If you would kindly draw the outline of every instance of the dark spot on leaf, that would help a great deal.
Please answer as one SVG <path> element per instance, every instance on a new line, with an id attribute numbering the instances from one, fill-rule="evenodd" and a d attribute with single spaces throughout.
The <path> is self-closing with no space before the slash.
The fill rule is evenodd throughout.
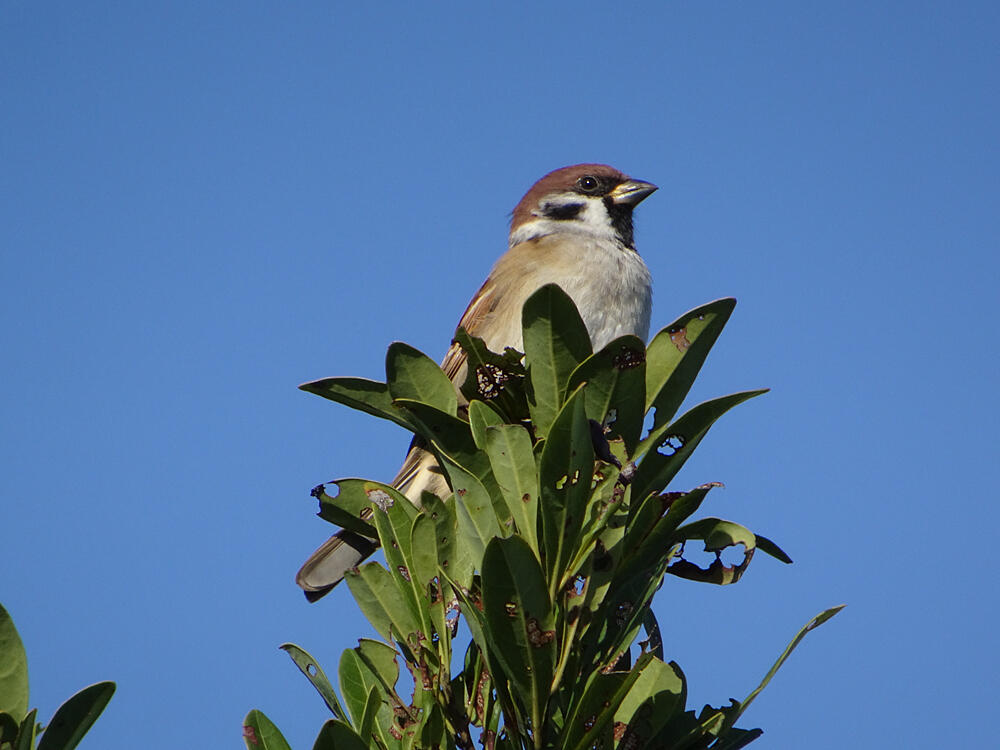
<path id="1" fill-rule="evenodd" d="M 255 728 L 249 725 L 243 725 L 243 735 L 251 744 L 255 745 L 259 745 L 259 740 L 256 734 Z"/>
<path id="2" fill-rule="evenodd" d="M 680 327 L 682 328 L 670 329 L 667 331 L 671 341 L 679 351 L 683 353 L 690 347 L 691 343 L 687 338 L 686 333 L 686 327 Z"/>
<path id="3" fill-rule="evenodd" d="M 534 647 L 540 647 L 552 642 L 555 638 L 555 630 L 542 631 L 539 626 L 536 618 L 529 618 L 526 625 L 529 643 Z"/>
<path id="4" fill-rule="evenodd" d="M 461 488 L 457 490 L 457 494 L 461 497 L 465 496 L 467 492 L 467 488 Z"/>
<path id="5" fill-rule="evenodd" d="M 505 612 L 507 616 L 512 618 L 516 617 L 517 613 L 517 607 L 516 603 L 512 602 L 508 602 L 504 604 Z"/>
<path id="6" fill-rule="evenodd" d="M 320 498 L 324 494 L 325 490 L 325 484 L 319 484 L 310 491 L 310 495 L 315 498 Z"/>
<path id="7" fill-rule="evenodd" d="M 645 351 L 628 347 L 623 345 L 613 358 L 612 363 L 615 368 L 619 370 L 624 370 L 631 369 L 640 365 L 646 361 Z"/>
<path id="8" fill-rule="evenodd" d="M 525 493 L 522 497 L 522 502 L 526 503 L 530 502 L 531 498 L 529 493 Z"/>
<path id="9" fill-rule="evenodd" d="M 398 565 L 397 569 L 400 575 L 405 581 L 410 582 L 410 576 L 407 567 L 403 565 Z"/>

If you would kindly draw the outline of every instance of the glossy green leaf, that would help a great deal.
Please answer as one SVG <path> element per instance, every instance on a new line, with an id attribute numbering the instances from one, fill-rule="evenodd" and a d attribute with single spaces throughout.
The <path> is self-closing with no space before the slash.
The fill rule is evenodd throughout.
<path id="1" fill-rule="evenodd" d="M 392 640 L 393 635 L 405 641 L 409 635 L 420 631 L 420 623 L 416 618 L 410 605 L 399 596 L 395 578 L 377 562 L 372 561 L 362 565 L 354 571 L 348 571 L 345 576 L 345 580 L 361 611 L 381 636 L 387 640 Z"/>
<path id="2" fill-rule="evenodd" d="M 724 298 L 696 308 L 683 315 L 656 335 L 647 347 L 645 411 L 655 407 L 654 429 L 669 422 L 685 398 L 709 352 L 729 318 L 737 301 L 732 298 Z"/>
<path id="3" fill-rule="evenodd" d="M 791 564 L 793 561 L 778 545 L 771 540 L 759 534 L 755 534 L 757 549 L 787 564 Z"/>
<path id="4" fill-rule="evenodd" d="M 482 401 L 472 401 L 468 407 L 468 412 L 470 428 L 476 447 L 480 450 L 485 450 L 486 444 L 486 428 L 493 426 L 499 426 L 504 424 L 502 417 L 495 411 Z"/>
<path id="5" fill-rule="evenodd" d="M 426 438 L 431 441 L 430 448 L 441 464 L 445 455 L 474 475 L 491 493 L 500 494 L 491 473 L 487 456 L 476 447 L 468 422 L 421 403 L 400 399 L 397 403 L 404 408 Z"/>
<path id="6" fill-rule="evenodd" d="M 550 595 L 554 595 L 569 562 L 573 556 L 582 526 L 586 518 L 586 505 L 590 495 L 594 463 L 590 428 L 585 411 L 583 390 L 579 388 L 567 401 L 551 425 L 551 430 L 542 450 L 539 469 L 540 485 L 541 547 L 545 554 L 545 564 L 550 583 Z"/>
<path id="7" fill-rule="evenodd" d="M 395 650 L 386 644 L 368 639 L 360 639 L 358 647 L 343 651 L 338 670 L 341 691 L 355 729 L 363 737 L 369 737 L 372 730 L 387 741 L 389 728 L 393 720 L 393 711 L 385 697 L 391 696 L 398 678 L 398 667 Z M 366 715 L 371 716 L 371 710 L 375 711 L 375 718 L 370 722 L 369 734 L 361 734 Z M 379 697 L 376 703 L 370 705 L 370 697 L 374 689 Z"/>
<path id="8" fill-rule="evenodd" d="M 457 394 L 454 384 L 435 362 L 418 350 L 402 342 L 394 342 L 388 349 L 386 357 L 386 374 L 389 393 L 393 400 L 405 399 L 426 404 L 438 410 L 454 416 L 457 410 Z"/>
<path id="9" fill-rule="evenodd" d="M 568 718 L 560 739 L 562 746 L 568 750 L 588 750 L 592 747 L 593 737 L 612 727 L 616 712 L 636 682 L 652 660 L 651 655 L 647 654 L 640 657 L 633 668 L 627 671 L 598 672 L 588 675 L 587 685 L 583 694 L 576 703 L 575 709 Z"/>
<path id="10" fill-rule="evenodd" d="M 683 674 L 675 663 L 666 663 L 654 656 L 642 670 L 615 713 L 615 722 L 624 724 L 622 742 L 629 742 L 639 747 L 647 746 L 650 741 L 668 722 L 674 714 L 684 710 L 686 699 L 686 686 Z"/>
<path id="11" fill-rule="evenodd" d="M 468 588 L 471 584 L 473 572 L 477 568 L 482 557 L 473 557 L 467 545 L 461 542 L 457 515 L 455 495 L 443 500 L 430 493 L 424 493 L 422 501 L 425 516 L 434 522 L 435 544 L 439 566 L 446 575 L 461 586 Z"/>
<path id="12" fill-rule="evenodd" d="M 372 501 L 387 502 L 391 499 L 395 500 L 398 493 L 395 489 L 377 482 L 360 479 L 343 479 L 318 486 L 313 491 L 313 496 L 319 500 L 319 510 L 318 515 L 326 521 L 369 538 L 374 538 L 377 534 L 371 522 Z M 332 483 L 337 489 L 336 495 L 331 496 L 325 488 Z"/>
<path id="13" fill-rule="evenodd" d="M 490 426 L 485 432 L 485 448 L 495 478 L 506 506 L 518 532 L 538 554 L 537 523 L 539 492 L 538 477 L 531 438 L 527 430 L 519 425 Z"/>
<path id="14" fill-rule="evenodd" d="M 741 525 L 715 518 L 706 518 L 678 528 L 675 533 L 676 541 L 693 540 L 703 540 L 705 551 L 719 553 L 730 547 L 740 545 L 744 546 L 744 558 L 739 564 L 730 566 L 723 563 L 718 555 L 706 569 L 686 560 L 682 557 L 670 565 L 666 572 L 686 579 L 725 585 L 737 582 L 748 567 L 756 546 L 756 539 L 753 533 Z"/>
<path id="15" fill-rule="evenodd" d="M 545 579 L 535 554 L 522 538 L 515 536 L 505 539 L 493 539 L 487 547 L 483 560 L 482 583 L 483 612 L 490 649 L 502 666 L 508 678 L 516 688 L 514 692 L 523 699 L 535 725 L 540 726 L 552 679 L 555 656 L 555 624 Z"/>
<path id="16" fill-rule="evenodd" d="M 26 714 L 18 728 L 17 733 L 16 741 L 13 741 L 12 750 L 34 750 L 36 737 L 40 725 L 37 722 L 37 709 L 33 709 Z"/>
<path id="17" fill-rule="evenodd" d="M 347 715 L 325 673 L 317 661 L 305 650 L 293 643 L 285 643 L 280 646 L 289 656 L 318 692 L 335 718 L 346 719 Z"/>
<path id="18" fill-rule="evenodd" d="M 373 736 L 373 730 L 375 726 L 378 713 L 384 704 L 381 698 L 381 689 L 377 686 L 373 686 L 369 689 L 366 702 L 363 710 L 358 732 L 359 738 L 369 738 Z"/>
<path id="19" fill-rule="evenodd" d="M 815 616 L 801 628 L 779 657 L 760 683 L 742 702 L 736 715 L 731 718 L 732 723 L 745 711 L 767 685 L 795 649 L 809 632 L 823 624 L 842 610 L 847 605 L 839 605 L 828 609 Z"/>
<path id="20" fill-rule="evenodd" d="M 692 408 L 672 424 L 653 430 L 640 444 L 636 454 L 646 455 L 639 465 L 632 486 L 633 497 L 642 497 L 652 492 L 661 492 L 680 469 L 716 420 L 734 406 L 756 396 L 766 393 L 767 389 L 736 393 L 704 402 Z"/>
<path id="21" fill-rule="evenodd" d="M 243 722 L 243 739 L 248 750 L 291 750 L 289 745 L 280 731 L 263 712 L 255 709 L 249 712 Z"/>
<path id="22" fill-rule="evenodd" d="M 641 435 L 645 412 L 645 363 L 646 355 L 644 342 L 636 336 L 629 335 L 616 339 L 582 362 L 570 375 L 567 392 L 571 392 L 584 383 L 588 384 L 585 392 L 587 417 L 607 427 L 609 438 L 620 437 L 624 439 L 627 453 L 631 455 L 638 443 Z"/>
<path id="23" fill-rule="evenodd" d="M 413 432 L 413 427 L 400 409 L 393 405 L 387 384 L 367 379 L 351 377 L 331 377 L 300 384 L 299 389 L 315 394 L 350 407 L 396 423 Z"/>
<path id="24" fill-rule="evenodd" d="M 475 561 L 481 560 L 487 544 L 496 536 L 505 535 L 510 532 L 502 527 L 496 513 L 493 500 L 480 481 L 463 467 L 445 457 L 444 466 L 455 494 L 455 499 L 459 538 L 457 543 L 466 548 L 471 559 Z"/>
<path id="25" fill-rule="evenodd" d="M 29 701 L 29 687 L 26 655 L 23 644 L 12 619 L 7 610 L 0 604 L 0 710 L 11 715 L 15 722 L 20 722 L 27 713 Z"/>
<path id="26" fill-rule="evenodd" d="M 59 707 L 46 727 L 39 741 L 38 750 L 73 750 L 101 714 L 115 692 L 115 683 L 108 681 L 91 685 L 79 691 Z"/>
<path id="27" fill-rule="evenodd" d="M 0 748 L 6 750 L 6 746 L 12 745 L 18 737 L 20 727 L 19 723 L 13 716 L 6 712 L 0 711 Z"/>
<path id="28" fill-rule="evenodd" d="M 372 746 L 361 737 L 349 724 L 331 718 L 323 724 L 313 746 L 313 750 L 369 750 Z"/>
<path id="29" fill-rule="evenodd" d="M 569 378 L 575 368 L 593 352 L 588 332 L 572 299 L 557 285 L 549 284 L 541 288 L 529 297 L 522 310 L 523 337 L 529 385 L 528 401 L 532 422 L 537 436 L 545 436 L 563 403 Z"/>

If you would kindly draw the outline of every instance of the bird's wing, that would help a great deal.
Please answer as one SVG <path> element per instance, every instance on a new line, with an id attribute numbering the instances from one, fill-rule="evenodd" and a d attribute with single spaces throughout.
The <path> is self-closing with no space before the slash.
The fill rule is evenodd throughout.
<path id="1" fill-rule="evenodd" d="M 464 328 L 469 335 L 476 336 L 486 317 L 495 309 L 497 302 L 496 286 L 492 279 L 488 278 L 470 302 L 459 323 L 460 327 Z M 453 341 L 442 362 L 441 368 L 451 380 L 460 386 L 465 376 L 466 355 L 458 344 Z"/>

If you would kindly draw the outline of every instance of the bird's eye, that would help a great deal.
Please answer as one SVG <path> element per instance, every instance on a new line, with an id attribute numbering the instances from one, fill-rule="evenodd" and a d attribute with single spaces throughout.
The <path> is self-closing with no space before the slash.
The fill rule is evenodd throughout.
<path id="1" fill-rule="evenodd" d="M 587 175 L 578 179 L 577 184 L 581 190 L 589 192 L 598 188 L 600 183 L 594 176 Z"/>

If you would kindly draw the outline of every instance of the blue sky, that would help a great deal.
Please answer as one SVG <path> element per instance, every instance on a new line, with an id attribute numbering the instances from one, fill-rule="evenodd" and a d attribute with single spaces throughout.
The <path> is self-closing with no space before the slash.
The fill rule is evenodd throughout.
<path id="1" fill-rule="evenodd" d="M 994 3 L 862 2 L 475 4 L 242 3 L 3 2 L 0 11 L 0 290 L 4 339 L 0 482 L 4 541 L 1 596 L 28 647 L 33 703 L 46 718 L 73 691 L 103 678 L 118 681 L 118 693 L 82 747 L 237 747 L 246 710 L 264 709 L 297 748 L 310 748 L 326 709 L 277 645 L 297 641 L 333 672 L 341 651 L 370 631 L 345 589 L 310 607 L 292 583 L 294 570 L 330 529 L 313 515 L 312 485 L 343 475 L 391 480 L 408 442 L 402 430 L 296 390 L 297 383 L 335 373 L 380 378 L 386 346 L 398 338 L 440 358 L 465 305 L 505 245 L 508 213 L 537 176 L 581 160 L 607 162 L 662 188 L 637 210 L 637 244 L 654 277 L 654 331 L 695 305 L 730 294 L 740 302 L 689 401 L 767 385 L 773 392 L 736 409 L 715 427 L 675 484 L 727 483 L 705 508 L 775 539 L 796 559 L 793 567 L 759 556 L 738 586 L 721 588 L 667 580 L 658 609 L 669 655 L 685 668 L 693 705 L 745 697 L 802 623 L 829 605 L 847 603 L 847 610 L 808 638 L 744 719 L 766 733 L 753 747 L 983 747 L 996 689 L 998 595 L 989 533 L 997 524 L 997 303 L 1000 199 L 1000 7 Z"/>

